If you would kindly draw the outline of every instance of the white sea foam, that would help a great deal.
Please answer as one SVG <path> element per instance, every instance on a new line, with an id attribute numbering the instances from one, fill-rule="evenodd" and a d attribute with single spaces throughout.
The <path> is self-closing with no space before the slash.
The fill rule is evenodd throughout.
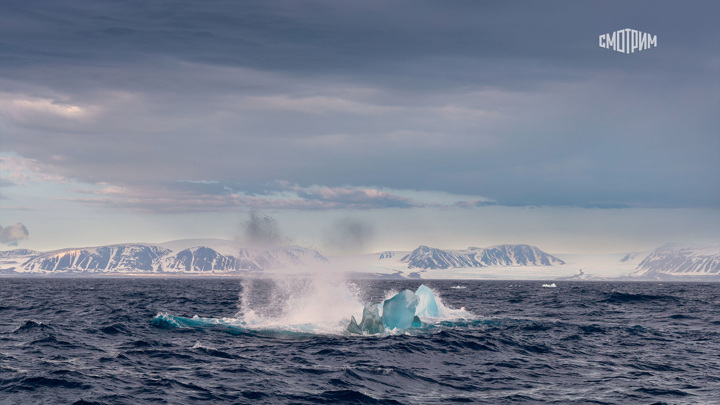
<path id="1" fill-rule="evenodd" d="M 475 316 L 469 312 L 463 307 L 456 309 L 450 307 L 445 304 L 442 299 L 440 293 L 436 290 L 432 288 L 430 289 L 435 297 L 438 308 L 438 316 L 433 318 L 427 319 L 421 319 L 424 321 L 433 320 L 440 321 L 449 320 L 449 321 L 461 319 L 471 319 Z"/>

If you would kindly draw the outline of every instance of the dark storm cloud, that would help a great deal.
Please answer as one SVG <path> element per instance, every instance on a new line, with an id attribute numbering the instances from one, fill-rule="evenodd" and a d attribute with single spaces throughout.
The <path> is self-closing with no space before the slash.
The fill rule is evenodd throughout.
<path id="1" fill-rule="evenodd" d="M 435 79 L 423 87 L 485 75 L 483 67 L 499 62 L 505 65 L 503 70 L 493 72 L 492 81 L 535 81 L 536 77 L 528 77 L 528 67 L 508 62 L 531 61 L 540 67 L 533 72 L 541 75 L 542 65 L 553 66 L 616 67 L 586 42 L 597 39 L 597 35 L 630 24 L 660 35 L 664 46 L 681 46 L 687 50 L 706 50 L 715 44 L 717 3 L 697 2 L 679 7 L 673 2 L 636 2 L 632 5 L 609 5 L 605 2 L 551 2 L 492 2 L 479 5 L 475 2 L 373 1 L 353 3 L 325 1 L 226 2 L 162 1 L 130 4 L 88 1 L 3 2 L 3 49 L 5 64 L 11 66 L 104 63 L 113 66 L 127 62 L 156 63 L 158 58 L 167 57 L 201 63 L 237 66 L 315 76 L 330 73 L 360 77 L 371 75 L 374 82 L 384 76 L 394 81 L 403 76 L 412 82 L 422 78 L 414 76 L 427 62 L 444 64 L 449 70 L 426 69 Z M 546 77 L 572 77 L 583 73 L 565 69 L 553 69 L 543 72 Z M 473 59 L 484 59 L 479 71 L 467 69 Z M 642 59 L 631 62 L 635 65 L 652 66 L 652 61 Z M 407 75 L 409 65 L 420 61 L 415 71 Z"/>
<path id="2" fill-rule="evenodd" d="M 706 185 L 720 183 L 717 154 L 720 149 L 718 46 L 720 6 L 715 2 L 615 2 L 282 2 L 175 2 L 118 3 L 89 1 L 3 2 L 0 17 L 1 90 L 6 101 L 0 110 L 3 149 L 49 164 L 62 175 L 83 181 L 111 183 L 130 191 L 94 199 L 108 205 L 148 204 L 149 211 L 171 203 L 176 195 L 192 195 L 197 206 L 213 201 L 217 209 L 263 203 L 262 197 L 289 189 L 272 185 L 286 182 L 302 188 L 289 206 L 340 207 L 416 206 L 401 198 L 376 196 L 366 205 L 360 185 L 400 189 L 431 190 L 488 197 L 504 205 L 652 206 L 719 206 L 720 190 Z M 658 47 L 638 54 L 623 55 L 597 48 L 597 35 L 629 26 L 658 35 Z M 324 195 L 311 185 L 352 191 Z M 150 196 L 156 185 L 154 200 L 131 195 Z"/>

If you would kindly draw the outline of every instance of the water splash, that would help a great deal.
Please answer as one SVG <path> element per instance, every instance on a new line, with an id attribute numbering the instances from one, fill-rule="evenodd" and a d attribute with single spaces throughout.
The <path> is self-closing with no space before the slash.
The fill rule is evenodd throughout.
<path id="1" fill-rule="evenodd" d="M 239 312 L 235 317 L 250 329 L 270 329 L 296 331 L 314 331 L 320 333 L 339 333 L 352 314 L 362 312 L 363 305 L 359 297 L 359 293 L 353 285 L 340 277 L 327 275 L 314 277 L 302 276 L 289 276 L 271 279 L 248 279 L 243 281 L 239 299 Z"/>
<path id="2" fill-rule="evenodd" d="M 240 332 L 322 334 L 347 334 L 347 326 L 353 316 L 360 320 L 364 309 L 370 303 L 362 303 L 362 292 L 356 284 L 341 277 L 326 274 L 313 276 L 288 276 L 269 279 L 256 279 L 250 278 L 242 280 L 238 303 L 238 311 L 235 317 L 223 318 L 180 317 L 164 313 L 158 314 L 153 320 L 154 325 L 166 329 L 216 327 L 222 327 L 234 332 Z M 434 300 L 436 310 L 422 312 L 423 326 L 440 325 L 449 321 L 473 319 L 475 317 L 463 308 L 457 309 L 450 308 L 444 304 L 438 292 L 423 286 Z M 395 289 L 385 293 L 386 298 L 390 298 L 398 293 Z M 383 302 L 375 307 L 382 314 Z M 394 334 L 399 331 L 387 330 L 383 333 Z M 426 294 L 422 300 L 429 299 Z M 428 305 L 423 303 L 424 309 Z"/>

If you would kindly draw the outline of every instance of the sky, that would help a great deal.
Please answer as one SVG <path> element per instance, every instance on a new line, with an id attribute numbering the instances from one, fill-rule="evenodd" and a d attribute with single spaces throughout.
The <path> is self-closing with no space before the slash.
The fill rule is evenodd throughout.
<path id="1" fill-rule="evenodd" d="M 42 250 L 131 242 L 160 242 L 185 238 L 224 238 L 245 242 L 249 218 L 271 218 L 285 242 L 317 248 L 329 255 L 416 248 L 423 244 L 447 249 L 524 242 L 555 253 L 602 253 L 647 250 L 666 243 L 720 244 L 720 2 L 494 1 L 167 1 L 137 2 L 0 0 L 0 249 L 28 248 Z M 599 47 L 597 37 L 626 27 L 657 36 L 657 47 L 628 55 Z"/>

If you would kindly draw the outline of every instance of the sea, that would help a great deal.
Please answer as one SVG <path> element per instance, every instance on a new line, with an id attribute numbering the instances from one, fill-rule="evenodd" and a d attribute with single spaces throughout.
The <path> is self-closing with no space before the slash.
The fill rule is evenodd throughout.
<path id="1" fill-rule="evenodd" d="M 94 278 L 70 277 L 0 278 L 0 404 L 184 404 L 207 403 L 252 404 L 437 404 L 464 403 L 720 404 L 720 283 L 555 281 L 556 286 L 542 281 L 349 280 L 338 277 L 287 277 L 271 279 L 243 278 Z M 437 317 L 423 319 L 420 327 L 374 334 L 351 334 L 346 329 L 351 315 L 360 320 L 363 306 L 374 305 L 406 289 L 415 290 L 423 283 L 431 289 L 440 309 Z"/>

